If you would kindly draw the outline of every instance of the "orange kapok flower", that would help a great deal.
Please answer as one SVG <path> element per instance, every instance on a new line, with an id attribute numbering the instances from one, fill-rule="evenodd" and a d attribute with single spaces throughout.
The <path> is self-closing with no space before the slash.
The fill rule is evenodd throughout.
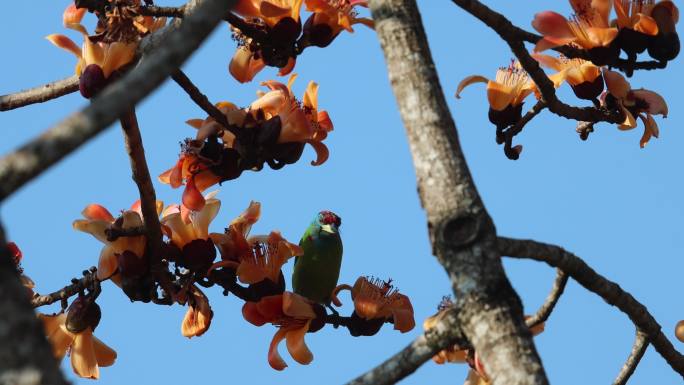
<path id="1" fill-rule="evenodd" d="M 615 0 L 614 5 L 617 17 L 616 23 L 620 29 L 629 29 L 641 33 L 645 35 L 654 36 L 658 34 L 658 26 L 655 20 L 650 16 L 655 4 L 655 0 Z"/>
<path id="2" fill-rule="evenodd" d="M 37 314 L 43 322 L 46 335 L 52 346 L 54 356 L 60 361 L 69 351 L 73 371 L 79 376 L 84 378 L 99 379 L 99 367 L 105 367 L 113 365 L 117 356 L 116 352 L 93 335 L 93 329 L 90 325 L 79 331 L 70 331 L 67 327 L 67 314 L 64 313 L 56 315 Z"/>
<path id="3" fill-rule="evenodd" d="M 210 223 L 216 216 L 220 208 L 221 202 L 214 197 L 218 191 L 214 191 L 203 197 L 206 202 L 200 211 L 190 211 L 179 205 L 170 205 L 163 211 L 161 222 L 165 233 L 171 239 L 171 243 L 181 251 L 177 263 L 184 267 L 197 272 L 205 273 L 216 257 L 216 250 L 209 236 L 208 228 Z"/>
<path id="4" fill-rule="evenodd" d="M 246 18 L 245 23 L 265 34 L 265 38 L 260 41 L 256 41 L 235 27 L 231 27 L 234 38 L 240 43 L 229 65 L 229 71 L 234 78 L 242 83 L 251 81 L 257 73 L 267 65 L 275 66 L 280 68 L 279 75 L 283 76 L 289 74 L 295 66 L 296 58 L 294 51 L 295 42 L 301 31 L 300 13 L 302 0 L 242 0 L 237 2 L 234 11 L 238 14 Z"/>
<path id="5" fill-rule="evenodd" d="M 397 289 L 391 285 L 391 280 L 385 281 L 374 278 L 368 278 L 363 276 L 358 278 L 353 286 L 345 285 L 347 284 L 340 285 L 333 291 L 332 298 L 332 302 L 338 307 L 342 305 L 337 296 L 341 290 L 349 290 L 354 303 L 355 313 L 361 318 L 368 320 L 381 319 L 392 320 L 395 330 L 405 333 L 413 329 L 415 325 L 413 308 L 409 298 L 405 295 L 399 293 Z"/>
<path id="6" fill-rule="evenodd" d="M 604 69 L 603 74 L 606 84 L 608 92 L 603 99 L 604 105 L 611 109 L 620 108 L 625 115 L 625 121 L 617 127 L 622 130 L 629 130 L 637 127 L 636 117 L 640 118 L 644 124 L 644 132 L 640 140 L 640 147 L 643 148 L 647 144 L 651 137 L 658 137 L 659 133 L 659 128 L 652 115 L 661 115 L 666 118 L 669 110 L 666 102 L 663 97 L 653 91 L 642 89 L 633 90 L 627 80 L 620 74 L 616 72 Z"/>
<path id="7" fill-rule="evenodd" d="M 342 30 L 353 32 L 352 24 L 362 24 L 372 29 L 374 28 L 374 24 L 372 20 L 367 18 L 360 18 L 354 8 L 356 6 L 368 7 L 367 0 L 305 0 L 306 9 L 312 13 L 305 23 L 303 30 L 303 36 L 300 49 L 309 45 L 321 47 L 326 47 L 339 35 Z"/>
<path id="8" fill-rule="evenodd" d="M 165 18 L 138 17 L 130 24 L 136 28 L 123 34 L 121 28 L 113 28 L 117 32 L 110 34 L 100 30 L 98 35 L 91 37 L 81 22 L 85 14 L 86 8 L 79 9 L 72 3 L 64 10 L 63 21 L 65 27 L 78 31 L 83 35 L 84 41 L 81 47 L 63 34 L 52 34 L 45 37 L 56 46 L 74 54 L 78 59 L 74 74 L 80 77 L 80 90 L 83 96 L 89 98 L 93 96 L 107 85 L 112 74 L 133 61 L 140 38 L 140 33 L 145 34 L 159 29 L 167 23 Z"/>
<path id="9" fill-rule="evenodd" d="M 132 205 L 131 209 L 123 212 L 119 218 L 115 219 L 111 213 L 101 205 L 95 204 L 88 205 L 82 212 L 84 218 L 73 222 L 74 229 L 88 233 L 105 244 L 100 254 L 97 273 L 98 279 L 103 280 L 111 278 L 114 283 L 121 286 L 121 278 L 119 274 L 119 265 L 118 258 L 124 254 L 134 256 L 141 260 L 144 259 L 146 239 L 145 235 L 118 237 L 114 242 L 107 239 L 107 230 L 111 228 L 118 228 L 122 230 L 127 230 L 142 227 L 143 223 L 139 201 Z M 157 212 L 161 211 L 163 203 L 157 200 Z"/>
<path id="10" fill-rule="evenodd" d="M 333 124 L 326 110 L 319 111 L 317 98 L 318 92 L 318 85 L 312 81 L 308 84 L 302 103 L 295 97 L 291 88 L 296 77 L 296 73 L 289 77 L 287 86 L 277 81 L 268 81 L 261 84 L 269 88 L 268 92 L 260 91 L 256 94 L 260 97 L 250 105 L 249 111 L 254 115 L 263 113 L 267 120 L 277 116 L 281 123 L 281 129 L 278 139 L 278 143 L 309 143 L 317 153 L 317 159 L 310 163 L 315 166 L 323 164 L 329 158 L 329 151 L 326 145 L 322 143 L 327 137 L 328 132 L 333 131 Z"/>
<path id="11" fill-rule="evenodd" d="M 316 318 L 316 314 L 310 301 L 303 297 L 288 291 L 278 295 L 264 297 L 258 302 L 246 302 L 242 309 L 244 318 L 249 322 L 257 326 L 261 326 L 267 323 L 271 323 L 279 328 L 271 342 L 268 353 L 268 362 L 273 369 L 280 370 L 286 369 L 287 365 L 278 352 L 278 345 L 285 338 L 287 348 L 290 354 L 295 361 L 303 365 L 309 364 L 313 359 L 313 355 L 307 346 L 304 339 L 312 320 Z"/>
<path id="12" fill-rule="evenodd" d="M 531 81 L 527 72 L 522 69 L 518 61 L 512 63 L 507 67 L 502 67 L 497 70 L 495 79 L 491 80 L 481 75 L 472 75 L 465 78 L 459 83 L 456 93 L 456 98 L 460 98 L 460 93 L 468 86 L 475 83 L 487 83 L 487 96 L 490 107 L 489 114 L 489 120 L 499 128 L 504 128 L 516 123 L 521 119 L 522 111 L 522 106 L 525 99 L 536 90 L 535 84 Z"/>
<path id="13" fill-rule="evenodd" d="M 248 208 L 230 224 L 226 232 L 222 234 L 216 233 L 209 234 L 221 252 L 222 260 L 213 265 L 210 270 L 222 267 L 228 267 L 234 269 L 239 280 L 246 284 L 255 284 L 267 279 L 276 284 L 281 282 L 281 268 L 290 258 L 303 254 L 303 250 L 297 245 L 291 243 L 284 239 L 278 231 L 272 231 L 267 237 L 266 235 L 247 237 L 252 225 L 260 218 L 260 204 L 256 202 L 251 202 Z"/>
<path id="14" fill-rule="evenodd" d="M 581 59 L 569 59 L 563 56 L 555 57 L 549 55 L 537 54 L 531 55 L 543 65 L 559 72 L 549 77 L 555 82 L 553 83 L 566 81 L 571 87 L 576 96 L 581 99 L 590 100 L 596 100 L 604 89 L 604 83 L 600 68 L 589 61 Z"/>
<path id="15" fill-rule="evenodd" d="M 239 0 L 236 4 L 233 10 L 238 14 L 250 18 L 257 18 L 262 20 L 268 26 L 272 28 L 274 27 L 285 18 L 290 18 L 299 23 L 302 0 Z"/>
<path id="16" fill-rule="evenodd" d="M 575 44 L 591 52 L 593 61 L 598 65 L 606 64 L 619 55 L 619 48 L 610 46 L 618 34 L 618 29 L 610 26 L 609 18 L 612 0 L 569 0 L 575 13 L 571 19 L 567 19 L 563 16 L 553 11 L 546 11 L 536 14 L 532 24 L 535 29 L 543 35 L 543 39 L 538 42 L 534 50 L 538 52 L 551 48 L 571 43 Z"/>
<path id="17" fill-rule="evenodd" d="M 213 315 L 208 299 L 204 293 L 194 285 L 190 288 L 190 295 L 188 299 L 188 308 L 181 325 L 181 332 L 183 336 L 190 338 L 200 336 L 206 332 L 210 326 Z"/>

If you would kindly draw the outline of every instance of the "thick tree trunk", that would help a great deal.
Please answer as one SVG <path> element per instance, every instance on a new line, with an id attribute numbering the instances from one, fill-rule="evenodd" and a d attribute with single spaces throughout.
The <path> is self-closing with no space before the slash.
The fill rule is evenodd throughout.
<path id="1" fill-rule="evenodd" d="M 377 32 L 386 60 L 390 79 L 407 133 L 415 167 L 420 198 L 427 215 L 429 233 L 434 253 L 447 271 L 453 284 L 460 325 L 465 335 L 475 348 L 494 385 L 548 384 L 545 374 L 523 318 L 521 302 L 505 275 L 496 244 L 496 230 L 476 190 L 458 141 L 456 128 L 448 109 L 436 72 L 415 0 L 371 0 L 370 5 Z"/>

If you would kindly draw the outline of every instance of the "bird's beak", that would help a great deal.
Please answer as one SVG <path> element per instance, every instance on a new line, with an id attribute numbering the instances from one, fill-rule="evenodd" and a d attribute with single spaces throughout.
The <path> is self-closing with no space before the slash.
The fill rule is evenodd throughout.
<path id="1" fill-rule="evenodd" d="M 323 224 L 325 225 L 321 225 L 321 230 L 326 232 L 329 233 L 334 234 L 335 232 L 331 225 L 327 224 Z"/>

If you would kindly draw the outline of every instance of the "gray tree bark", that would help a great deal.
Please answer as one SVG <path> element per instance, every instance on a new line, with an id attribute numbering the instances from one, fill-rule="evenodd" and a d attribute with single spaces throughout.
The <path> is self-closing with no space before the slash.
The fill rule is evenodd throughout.
<path id="1" fill-rule="evenodd" d="M 370 0 L 370 6 L 378 37 L 385 55 L 390 80 L 408 137 L 417 177 L 418 192 L 427 216 L 429 234 L 434 254 L 445 268 L 451 280 L 458 310 L 458 319 L 464 334 L 477 351 L 493 384 L 497 385 L 548 384 L 547 379 L 524 319 L 521 302 L 504 273 L 496 243 L 496 231 L 476 189 L 460 147 L 454 122 L 449 112 L 436 72 L 415 0 Z"/>

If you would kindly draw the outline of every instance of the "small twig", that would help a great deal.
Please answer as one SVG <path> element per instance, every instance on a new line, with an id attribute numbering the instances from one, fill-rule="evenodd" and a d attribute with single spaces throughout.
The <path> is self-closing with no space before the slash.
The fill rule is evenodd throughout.
<path id="1" fill-rule="evenodd" d="M 353 380 L 346 385 L 380 385 L 393 384 L 408 376 L 441 350 L 454 345 L 460 346 L 469 345 L 459 326 L 457 316 L 457 310 L 453 309 L 432 328 L 421 335 L 399 352 L 378 366 Z"/>
<path id="2" fill-rule="evenodd" d="M 630 354 L 617 377 L 613 383 L 613 385 L 624 385 L 626 384 L 638 365 L 648 347 L 649 343 L 647 334 L 637 329 L 636 333 L 636 337 Z"/>
<path id="3" fill-rule="evenodd" d="M 522 131 L 526 124 L 530 122 L 535 117 L 547 106 L 543 100 L 539 100 L 517 123 L 506 130 L 502 133 L 504 141 L 504 152 L 509 159 L 515 160 L 519 158 L 519 152 L 515 150 L 512 145 L 512 139 Z"/>
<path id="4" fill-rule="evenodd" d="M 232 133 L 237 137 L 240 137 L 241 131 L 238 127 L 229 123 L 225 115 L 213 104 L 207 98 L 194 84 L 182 70 L 179 70 L 171 75 L 172 79 L 189 95 L 192 100 L 210 116 L 214 119 L 226 129 Z"/>
<path id="5" fill-rule="evenodd" d="M 332 325 L 336 327 L 341 326 L 348 328 L 352 325 L 352 321 L 351 317 L 347 317 L 341 316 L 338 314 L 326 314 L 325 319 L 325 323 L 328 324 Z"/>
<path id="6" fill-rule="evenodd" d="M 609 304 L 616 307 L 628 316 L 638 329 L 647 334 L 651 344 L 673 369 L 684 378 L 684 355 L 675 349 L 671 342 L 662 332 L 661 326 L 651 314 L 646 307 L 625 291 L 617 284 L 600 275 L 580 258 L 558 246 L 546 244 L 531 240 L 521 240 L 499 237 L 497 243 L 501 255 L 517 258 L 537 260 L 562 270 L 588 290 L 600 296 Z"/>
<path id="7" fill-rule="evenodd" d="M 568 275 L 560 269 L 557 269 L 557 274 L 553 286 L 544 303 L 535 314 L 526 320 L 528 327 L 532 328 L 546 321 L 553 311 L 559 299 L 563 293 L 568 280 Z"/>
<path id="8" fill-rule="evenodd" d="M 31 303 L 34 308 L 52 304 L 59 301 L 65 301 L 72 296 L 73 296 L 86 289 L 91 288 L 97 283 L 99 283 L 96 272 L 97 272 L 96 267 L 91 267 L 88 271 L 84 271 L 84 275 L 82 279 L 75 280 L 70 284 L 52 293 L 44 295 L 37 295 L 32 298 Z"/>
<path id="9" fill-rule="evenodd" d="M 579 135 L 581 140 L 586 141 L 591 133 L 594 132 L 594 128 L 595 122 L 593 122 L 577 121 L 576 131 Z"/>
<path id="10" fill-rule="evenodd" d="M 0 96 L 0 111 L 6 111 L 26 106 L 31 104 L 40 103 L 54 99 L 75 92 L 79 90 L 79 77 L 75 75 L 68 78 L 49 83 L 33 88 L 25 90 L 12 94 L 4 95 Z"/>

